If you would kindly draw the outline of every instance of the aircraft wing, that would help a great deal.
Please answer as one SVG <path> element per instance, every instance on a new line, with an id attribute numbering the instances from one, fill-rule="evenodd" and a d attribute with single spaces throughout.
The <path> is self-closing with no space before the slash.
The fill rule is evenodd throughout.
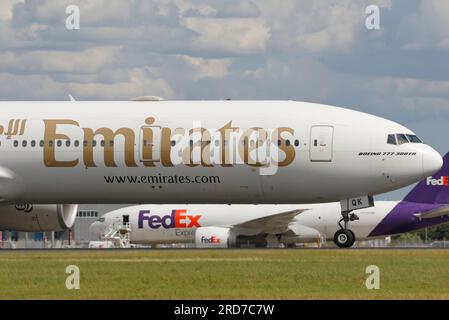
<path id="1" fill-rule="evenodd" d="M 449 215 L 449 205 L 434 209 L 426 212 L 420 213 L 414 215 L 422 219 L 427 219 L 444 216 Z"/>
<path id="2" fill-rule="evenodd" d="M 304 211 L 309 209 L 297 209 L 294 210 L 283 212 L 251 220 L 232 226 L 232 229 L 236 231 L 242 235 L 255 235 L 264 233 L 271 234 L 279 234 L 288 231 L 289 224 L 292 222 L 293 218 Z"/>

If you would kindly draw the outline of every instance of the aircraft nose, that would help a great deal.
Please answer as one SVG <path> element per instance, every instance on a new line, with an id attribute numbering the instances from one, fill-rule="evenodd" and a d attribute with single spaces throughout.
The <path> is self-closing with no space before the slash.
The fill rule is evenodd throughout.
<path id="1" fill-rule="evenodd" d="M 97 221 L 95 222 L 94 222 L 90 225 L 89 230 L 91 233 L 97 236 L 99 236 L 104 232 L 106 228 L 106 224 L 102 222 Z"/>
<path id="2" fill-rule="evenodd" d="M 432 175 L 436 172 L 441 168 L 443 164 L 443 160 L 440 154 L 432 148 L 431 147 L 427 147 L 423 152 L 423 177 L 427 177 Z"/>

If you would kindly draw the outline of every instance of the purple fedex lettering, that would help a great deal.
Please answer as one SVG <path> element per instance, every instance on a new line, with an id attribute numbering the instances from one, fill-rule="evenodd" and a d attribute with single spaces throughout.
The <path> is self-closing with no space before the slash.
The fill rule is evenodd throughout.
<path id="1" fill-rule="evenodd" d="M 170 215 L 166 215 L 161 218 L 161 223 L 163 227 L 167 229 L 170 228 L 174 228 L 174 224 L 173 213 L 170 217 Z"/>
<path id="2" fill-rule="evenodd" d="M 145 220 L 149 220 L 150 217 L 146 215 L 150 213 L 150 211 L 148 210 L 141 210 L 139 211 L 138 220 L 138 228 L 141 229 L 143 228 L 143 223 Z"/>
<path id="3" fill-rule="evenodd" d="M 159 216 L 155 215 L 149 217 L 149 224 L 150 228 L 154 229 L 158 229 L 161 225 L 161 218 Z"/>
<path id="4" fill-rule="evenodd" d="M 144 221 L 148 221 L 148 226 L 152 229 L 157 229 L 161 227 L 161 224 L 165 229 L 174 228 L 174 223 L 173 212 L 172 215 L 166 215 L 161 217 L 158 215 L 150 215 L 150 210 L 141 210 L 140 212 L 139 210 L 138 224 L 138 228 L 141 229 L 144 227 Z"/>
<path id="5" fill-rule="evenodd" d="M 143 229 L 144 225 L 144 221 L 148 221 L 149 228 L 153 229 L 157 229 L 161 227 L 161 226 L 166 229 L 175 228 L 193 228 L 201 226 L 198 221 L 202 215 L 189 215 L 185 214 L 187 210 L 172 210 L 172 214 L 163 216 L 157 215 L 150 215 L 150 210 L 140 210 L 138 218 L 138 228 Z"/>

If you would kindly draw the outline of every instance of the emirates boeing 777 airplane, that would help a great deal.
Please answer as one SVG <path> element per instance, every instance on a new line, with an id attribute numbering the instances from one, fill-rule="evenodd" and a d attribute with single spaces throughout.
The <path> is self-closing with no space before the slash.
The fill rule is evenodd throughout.
<path id="1" fill-rule="evenodd" d="M 338 201 L 362 196 L 367 197 L 402 187 L 431 175 L 442 166 L 442 158 L 438 153 L 419 139 L 412 131 L 394 122 L 368 114 L 337 107 L 293 101 L 147 101 L 103 102 L 0 102 L 0 200 L 3 204 L 142 203 L 230 203 L 253 204 L 312 203 Z M 357 207 L 373 205 L 364 198 L 363 204 L 342 208 L 345 213 Z M 58 210 L 64 216 L 63 207 Z M 345 222 L 350 218 L 344 215 Z"/>

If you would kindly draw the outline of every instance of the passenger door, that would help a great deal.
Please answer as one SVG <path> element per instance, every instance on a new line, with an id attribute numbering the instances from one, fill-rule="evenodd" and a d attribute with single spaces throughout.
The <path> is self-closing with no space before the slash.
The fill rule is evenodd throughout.
<path id="1" fill-rule="evenodd" d="M 310 152 L 310 160 L 318 162 L 328 162 L 332 161 L 333 133 L 333 126 L 312 126 L 311 129 L 309 152 Z"/>
<path id="2" fill-rule="evenodd" d="M 141 162 L 156 162 L 160 161 L 161 157 L 161 149 L 162 131 L 161 127 L 157 126 L 145 126 L 141 127 L 140 134 L 140 144 L 139 142 L 140 158 L 139 156 Z M 152 132 L 152 138 L 149 138 L 149 132 Z"/>

